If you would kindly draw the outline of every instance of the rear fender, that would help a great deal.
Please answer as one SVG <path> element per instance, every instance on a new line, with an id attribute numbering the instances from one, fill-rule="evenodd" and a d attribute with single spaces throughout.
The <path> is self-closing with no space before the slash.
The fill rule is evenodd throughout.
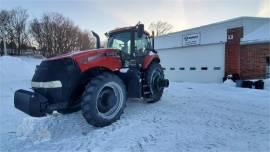
<path id="1" fill-rule="evenodd" d="M 147 69 L 152 62 L 156 62 L 160 63 L 160 59 L 158 55 L 154 53 L 149 53 L 149 54 L 145 56 L 143 64 L 143 68 L 144 70 Z"/>

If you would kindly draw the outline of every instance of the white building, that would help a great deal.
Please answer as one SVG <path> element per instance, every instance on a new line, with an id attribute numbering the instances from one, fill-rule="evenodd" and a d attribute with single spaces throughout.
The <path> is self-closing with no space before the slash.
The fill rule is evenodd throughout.
<path id="1" fill-rule="evenodd" d="M 240 55 L 234 55 L 235 52 L 240 54 L 242 45 L 255 44 L 264 44 L 264 47 L 269 48 L 264 57 L 269 58 L 270 54 L 270 18 L 245 17 L 241 17 L 203 26 L 156 37 L 155 42 L 155 48 L 158 52 L 161 59 L 161 63 L 165 70 L 165 76 L 172 81 L 203 82 L 222 82 L 222 79 L 226 74 L 235 73 L 242 75 L 244 79 L 249 77 L 252 73 L 245 73 L 244 68 L 244 62 L 240 62 Z M 242 53 L 241 57 L 246 55 Z M 239 37 L 239 41 L 238 43 L 237 37 Z M 235 47 L 237 51 L 234 51 Z"/>

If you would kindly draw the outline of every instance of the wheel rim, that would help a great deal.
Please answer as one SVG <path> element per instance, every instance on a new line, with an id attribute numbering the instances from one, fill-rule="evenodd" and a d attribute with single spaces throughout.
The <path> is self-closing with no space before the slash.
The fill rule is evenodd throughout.
<path id="1" fill-rule="evenodd" d="M 100 89 L 100 90 L 98 94 L 97 103 L 97 107 L 96 107 L 100 115 L 105 118 L 110 119 L 114 117 L 120 110 L 123 104 L 124 96 L 120 86 L 116 83 L 114 82 L 110 82 L 106 84 Z"/>

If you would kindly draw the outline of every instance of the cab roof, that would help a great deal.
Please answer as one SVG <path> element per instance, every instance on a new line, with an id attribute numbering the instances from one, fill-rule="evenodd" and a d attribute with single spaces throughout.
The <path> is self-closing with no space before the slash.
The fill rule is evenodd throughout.
<path id="1" fill-rule="evenodd" d="M 129 27 L 115 28 L 115 29 L 110 31 L 104 34 L 107 36 L 111 35 L 115 33 L 118 33 L 133 30 L 131 29 L 136 29 L 136 26 L 127 26 Z M 146 31 L 143 32 L 146 33 L 148 35 L 150 34 Z"/>

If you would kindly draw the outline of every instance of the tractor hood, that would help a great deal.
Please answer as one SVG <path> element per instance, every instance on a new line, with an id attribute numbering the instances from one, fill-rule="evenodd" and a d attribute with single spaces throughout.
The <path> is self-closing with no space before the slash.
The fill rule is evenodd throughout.
<path id="1" fill-rule="evenodd" d="M 93 49 L 91 50 L 75 51 L 67 53 L 53 57 L 46 59 L 49 60 L 54 60 L 66 58 L 73 58 L 73 59 L 82 57 L 83 56 L 94 56 L 98 54 L 103 54 L 111 52 L 115 52 L 118 50 L 116 49 Z"/>
<path id="2" fill-rule="evenodd" d="M 101 49 L 97 49 L 81 51 L 72 52 L 61 55 L 55 57 L 49 58 L 46 60 L 45 61 L 47 62 L 69 58 L 73 59 L 77 64 L 82 72 L 83 72 L 91 68 L 99 67 L 108 69 L 113 71 L 120 70 L 118 69 L 122 67 L 121 58 L 119 52 L 117 49 L 108 48 L 105 48 Z"/>

